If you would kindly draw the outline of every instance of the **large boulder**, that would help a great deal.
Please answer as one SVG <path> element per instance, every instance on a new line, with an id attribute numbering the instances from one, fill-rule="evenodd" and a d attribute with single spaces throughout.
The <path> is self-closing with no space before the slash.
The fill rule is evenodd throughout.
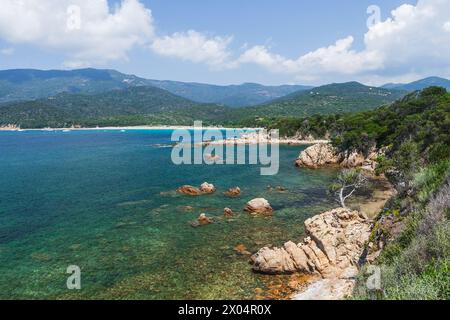
<path id="1" fill-rule="evenodd" d="M 184 195 L 193 196 L 198 196 L 206 194 L 211 194 L 215 192 L 216 190 L 215 186 L 206 182 L 205 182 L 199 187 L 201 188 L 194 187 L 190 185 L 185 185 L 177 189 L 176 192 L 177 192 Z"/>
<path id="2" fill-rule="evenodd" d="M 224 196 L 225 195 L 229 197 L 235 197 L 240 195 L 241 193 L 241 189 L 238 187 L 234 187 L 236 188 L 230 188 L 228 191 L 224 192 Z"/>
<path id="3" fill-rule="evenodd" d="M 212 223 L 213 222 L 210 218 L 206 216 L 207 215 L 203 213 L 201 214 L 200 215 L 197 220 L 199 225 L 201 226 L 203 225 L 207 225 Z"/>
<path id="4" fill-rule="evenodd" d="M 274 210 L 273 209 L 267 200 L 263 198 L 257 198 L 248 202 L 245 207 L 244 210 L 248 212 L 253 215 L 264 214 L 272 214 Z"/>
<path id="5" fill-rule="evenodd" d="M 298 244 L 287 242 L 280 248 L 263 248 L 252 256 L 253 269 L 259 272 L 273 274 L 282 274 L 300 272 L 318 274 L 325 278 L 338 277 L 342 274 L 352 274 L 356 272 L 358 261 L 363 252 L 364 246 L 369 237 L 371 225 L 367 218 L 358 212 L 342 208 L 338 208 L 321 214 L 305 221 L 305 229 L 308 237 Z"/>
<path id="6" fill-rule="evenodd" d="M 325 143 L 319 143 L 307 148 L 308 149 L 303 150 L 296 161 L 296 165 L 299 167 L 304 167 L 311 168 L 315 169 L 325 165 L 339 164 L 342 159 L 340 155 L 337 151 L 331 144 Z"/>
<path id="7" fill-rule="evenodd" d="M 341 166 L 347 168 L 352 168 L 359 167 L 363 166 L 366 160 L 366 158 L 362 153 L 356 152 L 351 152 L 345 157 L 341 163 Z"/>
<path id="8" fill-rule="evenodd" d="M 200 186 L 200 190 L 202 193 L 209 194 L 214 193 L 216 190 L 215 186 L 206 182 L 205 182 Z"/>
<path id="9" fill-rule="evenodd" d="M 366 157 L 363 153 L 355 151 L 343 153 L 339 153 L 330 143 L 319 143 L 308 148 L 301 152 L 296 162 L 296 166 L 316 169 L 328 165 L 339 165 L 345 168 L 361 168 L 365 170 L 373 172 L 377 168 L 377 163 L 376 161 L 379 155 L 382 155 L 384 151 L 377 151 L 374 147 Z"/>
<path id="10" fill-rule="evenodd" d="M 189 185 L 185 185 L 175 190 L 179 193 L 184 195 L 193 196 L 198 196 L 202 194 L 202 191 L 198 188 Z"/>
<path id="11" fill-rule="evenodd" d="M 227 217 L 232 217 L 234 213 L 233 213 L 232 209 L 231 209 L 227 207 L 228 208 L 224 208 L 224 216 Z"/>

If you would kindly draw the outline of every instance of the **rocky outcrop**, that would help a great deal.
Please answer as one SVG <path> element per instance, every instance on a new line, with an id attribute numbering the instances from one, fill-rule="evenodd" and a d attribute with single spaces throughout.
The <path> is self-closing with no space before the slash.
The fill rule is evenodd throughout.
<path id="1" fill-rule="evenodd" d="M 4 125 L 0 125 L 0 131 L 16 131 L 20 130 L 20 126 L 18 126 L 14 124 L 8 124 Z"/>
<path id="2" fill-rule="evenodd" d="M 184 195 L 193 196 L 198 196 L 206 194 L 211 194 L 215 192 L 216 190 L 215 186 L 206 182 L 205 182 L 199 187 L 201 188 L 194 187 L 190 185 L 185 185 L 177 189 L 176 192 Z"/>
<path id="3" fill-rule="evenodd" d="M 274 137 L 271 133 L 260 131 L 248 133 L 222 140 L 206 141 L 199 144 L 206 146 L 213 145 L 242 145 L 265 144 L 277 144 L 300 145 L 307 145 L 317 143 L 328 143 L 330 140 L 321 140 L 315 139 L 312 136 L 304 137 L 299 136 L 290 138 L 288 137 Z"/>
<path id="4" fill-rule="evenodd" d="M 357 273 L 357 265 L 364 248 L 364 245 L 370 236 L 371 225 L 367 218 L 358 212 L 342 208 L 338 208 L 306 220 L 305 227 L 308 236 L 302 243 L 287 242 L 280 248 L 263 248 L 252 257 L 253 269 L 259 272 L 273 274 L 287 274 L 298 272 L 320 275 L 324 278 L 338 278 Z"/>
<path id="5" fill-rule="evenodd" d="M 215 192 L 216 190 L 215 186 L 206 182 L 204 182 L 200 187 L 200 191 L 205 194 L 210 194 Z"/>
<path id="6" fill-rule="evenodd" d="M 189 185 L 184 185 L 176 190 L 178 193 L 191 196 L 198 196 L 202 194 L 202 193 L 199 188 L 194 187 Z"/>
<path id="7" fill-rule="evenodd" d="M 207 217 L 205 213 L 201 213 L 198 218 L 194 221 L 189 222 L 190 225 L 195 228 L 198 227 L 208 225 L 214 222 L 213 221 L 211 218 Z"/>
<path id="8" fill-rule="evenodd" d="M 245 255 L 250 256 L 251 254 L 247 249 L 245 245 L 241 244 L 237 245 L 234 249 L 234 251 L 241 255 Z"/>
<path id="9" fill-rule="evenodd" d="M 263 214 L 268 215 L 272 214 L 274 210 L 273 209 L 267 200 L 263 198 L 257 198 L 252 200 L 247 203 L 244 209 L 244 211 L 248 212 L 253 215 Z"/>
<path id="10" fill-rule="evenodd" d="M 316 144 L 302 151 L 299 157 L 296 161 L 296 165 L 299 167 L 316 168 L 321 167 L 325 165 L 339 164 L 342 160 L 342 158 L 337 152 L 330 144 L 326 143 L 319 143 L 321 144 Z"/>
<path id="11" fill-rule="evenodd" d="M 235 197 L 240 195 L 241 193 L 241 189 L 238 187 L 234 187 L 236 188 L 231 188 L 223 194 L 226 196 L 231 197 Z"/>
<path id="12" fill-rule="evenodd" d="M 232 209 L 228 208 L 225 208 L 224 211 L 224 216 L 227 217 L 231 217 L 233 216 L 233 212 Z"/>
<path id="13" fill-rule="evenodd" d="M 317 144 L 310 147 L 301 152 L 296 162 L 296 166 L 316 169 L 328 165 L 339 165 L 345 168 L 354 168 L 359 167 L 368 171 L 375 171 L 377 164 L 376 159 L 384 152 L 379 152 L 372 150 L 367 157 L 360 152 L 355 151 L 346 153 L 339 153 L 330 143 L 320 143 L 322 144 Z"/>
<path id="14" fill-rule="evenodd" d="M 347 278 L 343 277 L 339 278 L 321 279 L 313 283 L 305 289 L 306 290 L 297 294 L 292 297 L 292 300 L 342 300 L 347 298 L 351 296 L 354 288 L 355 280 L 351 276 Z"/>
<path id="15" fill-rule="evenodd" d="M 340 165 L 345 168 L 351 168 L 360 167 L 365 170 L 370 171 L 375 171 L 377 164 L 376 160 L 383 152 L 377 152 L 374 150 L 366 157 L 361 153 L 355 152 L 351 152 L 346 155 Z"/>
<path id="16" fill-rule="evenodd" d="M 200 215 L 197 220 L 199 225 L 201 226 L 203 225 L 207 225 L 212 223 L 212 220 L 210 218 L 206 216 L 207 215 L 203 213 L 201 214 Z"/>

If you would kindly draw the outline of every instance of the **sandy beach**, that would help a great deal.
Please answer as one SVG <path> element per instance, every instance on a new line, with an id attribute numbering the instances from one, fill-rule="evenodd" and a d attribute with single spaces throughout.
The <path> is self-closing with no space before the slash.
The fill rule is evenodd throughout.
<path id="1" fill-rule="evenodd" d="M 16 127 L 10 126 L 5 127 L 0 127 L 0 131 L 84 131 L 107 130 L 193 130 L 197 129 L 224 130 L 252 130 L 250 131 L 262 130 L 262 128 L 230 128 L 226 127 L 206 126 L 201 127 L 187 126 L 134 126 L 112 127 L 99 127 L 61 128 L 31 128 L 23 129 Z"/>

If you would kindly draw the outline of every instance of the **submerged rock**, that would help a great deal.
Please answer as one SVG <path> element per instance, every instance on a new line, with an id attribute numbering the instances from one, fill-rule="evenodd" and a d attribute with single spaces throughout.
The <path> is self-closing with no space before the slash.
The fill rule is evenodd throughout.
<path id="1" fill-rule="evenodd" d="M 202 194 L 201 190 L 198 188 L 188 185 L 184 185 L 176 190 L 178 193 L 191 196 L 198 196 Z"/>
<path id="2" fill-rule="evenodd" d="M 234 187 L 236 188 L 231 188 L 223 194 L 230 197 L 232 197 L 239 196 L 241 193 L 241 189 L 238 187 Z"/>
<path id="3" fill-rule="evenodd" d="M 180 209 L 179 210 L 187 212 L 191 212 L 194 208 L 191 206 L 180 206 L 176 208 Z"/>
<path id="4" fill-rule="evenodd" d="M 244 210 L 248 212 L 253 215 L 262 214 L 272 214 L 274 210 L 273 209 L 267 200 L 263 198 L 257 198 L 248 202 L 245 207 Z"/>
<path id="5" fill-rule="evenodd" d="M 345 274 L 356 274 L 358 261 L 363 252 L 364 246 L 370 235 L 371 224 L 360 212 L 339 208 L 318 215 L 305 221 L 305 229 L 308 236 L 301 243 L 287 242 L 280 248 L 263 248 L 252 256 L 253 269 L 259 272 L 273 274 L 287 274 L 297 272 L 301 272 L 320 275 L 325 278 L 336 277 Z"/>
<path id="6" fill-rule="evenodd" d="M 204 182 L 200 187 L 200 191 L 205 194 L 210 194 L 215 192 L 216 190 L 215 186 L 206 182 Z"/>
<path id="7" fill-rule="evenodd" d="M 216 190 L 215 186 L 206 182 L 205 182 L 199 187 L 201 188 L 194 187 L 190 185 L 185 185 L 177 189 L 176 192 L 182 194 L 190 196 L 198 196 L 206 194 L 211 194 L 215 192 Z"/>
<path id="8" fill-rule="evenodd" d="M 191 226 L 196 227 L 205 226 L 209 224 L 213 223 L 212 219 L 207 217 L 206 214 L 202 213 L 197 219 L 197 221 L 191 223 Z"/>
<path id="9" fill-rule="evenodd" d="M 241 244 L 237 245 L 234 249 L 234 251 L 241 255 L 246 255 L 250 256 L 251 254 L 247 249 L 245 245 Z"/>
<path id="10" fill-rule="evenodd" d="M 233 215 L 233 211 L 229 208 L 225 208 L 224 211 L 224 216 L 227 217 L 232 217 Z"/>

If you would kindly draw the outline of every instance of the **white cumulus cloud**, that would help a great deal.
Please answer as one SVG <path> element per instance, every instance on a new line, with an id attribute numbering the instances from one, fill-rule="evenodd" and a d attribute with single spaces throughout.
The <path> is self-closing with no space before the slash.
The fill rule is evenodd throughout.
<path id="1" fill-rule="evenodd" d="M 297 80 L 337 79 L 351 76 L 362 79 L 367 79 L 369 75 L 380 83 L 389 79 L 410 78 L 414 75 L 418 77 L 434 74 L 445 74 L 450 72 L 450 33 L 445 31 L 450 31 L 450 0 L 419 0 L 416 6 L 404 4 L 400 6 L 391 12 L 391 17 L 386 20 L 375 25 L 368 30 L 364 38 L 364 49 L 357 51 L 352 48 L 354 40 L 352 36 L 338 40 L 335 44 L 315 50 L 294 59 L 290 59 L 272 52 L 266 46 L 256 46 L 245 51 L 239 59 L 239 63 L 254 63 L 276 73 L 294 74 Z"/>
<path id="2" fill-rule="evenodd" d="M 68 58 L 67 65 L 81 65 L 93 63 L 103 63 L 113 60 L 126 58 L 128 53 L 134 46 L 146 43 L 153 37 L 154 33 L 151 11 L 137 0 L 124 0 L 114 8 L 110 8 L 106 0 L 2 0 L 0 14 L 0 38 L 12 43 L 23 43 L 36 45 L 44 48 L 58 50 L 64 52 Z"/>
<path id="3" fill-rule="evenodd" d="M 0 21 L 0 38 L 10 44 L 30 44 L 62 53 L 66 59 L 64 66 L 74 68 L 105 63 L 120 59 L 127 59 L 128 53 L 136 47 L 148 48 L 154 54 L 209 66 L 213 70 L 235 68 L 247 64 L 253 64 L 275 73 L 286 75 L 294 80 L 321 83 L 333 81 L 358 80 L 375 84 L 404 79 L 414 79 L 430 75 L 448 76 L 450 72 L 450 0 L 418 0 L 416 5 L 404 4 L 392 11 L 389 18 L 369 28 L 363 39 L 355 39 L 350 35 L 331 44 L 294 57 L 286 57 L 275 52 L 267 45 L 246 46 L 238 52 L 231 50 L 232 36 L 217 36 L 192 30 L 183 30 L 167 35 L 155 29 L 151 10 L 145 7 L 140 0 L 122 0 L 112 8 L 106 0 L 1 0 Z M 355 40 L 361 40 L 363 49 L 355 49 Z"/>
<path id="4" fill-rule="evenodd" d="M 159 37 L 155 39 L 151 46 L 152 50 L 159 55 L 178 58 L 196 63 L 204 63 L 212 67 L 217 68 L 232 67 L 233 65 L 228 47 L 232 40 L 232 37 L 209 37 L 202 33 L 192 30 L 185 32 L 178 32 L 168 36 Z"/>
<path id="5" fill-rule="evenodd" d="M 271 53 L 267 47 L 263 46 L 256 46 L 245 51 L 239 59 L 239 63 L 256 63 L 272 71 L 297 75 L 297 79 L 313 80 L 319 77 L 323 74 L 356 74 L 363 69 L 372 70 L 379 68 L 382 64 L 380 57 L 376 53 L 370 52 L 357 52 L 351 49 L 354 40 L 352 36 L 336 41 L 336 43 L 327 47 L 320 48 L 316 50 L 303 55 L 296 59 L 289 59 L 277 54 Z"/>
<path id="6" fill-rule="evenodd" d="M 443 27 L 445 31 L 450 32 L 450 21 L 447 21 L 444 25 Z"/>

